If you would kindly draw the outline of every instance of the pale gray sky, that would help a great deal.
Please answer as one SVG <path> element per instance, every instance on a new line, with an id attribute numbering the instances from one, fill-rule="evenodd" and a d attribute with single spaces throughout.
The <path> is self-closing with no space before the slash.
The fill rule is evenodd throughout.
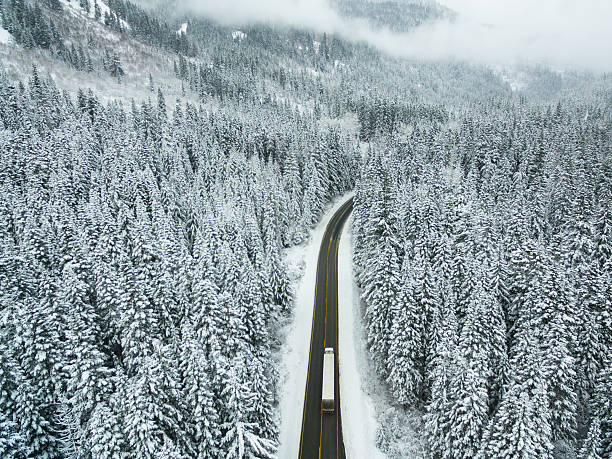
<path id="1" fill-rule="evenodd" d="M 612 0 L 439 0 L 444 4 L 458 12 L 459 19 L 456 23 L 422 30 L 417 34 L 414 46 L 433 38 L 435 44 L 429 48 L 442 57 L 446 54 L 462 58 L 471 58 L 488 62 L 528 61 L 548 64 L 560 68 L 586 68 L 601 71 L 612 71 Z"/>

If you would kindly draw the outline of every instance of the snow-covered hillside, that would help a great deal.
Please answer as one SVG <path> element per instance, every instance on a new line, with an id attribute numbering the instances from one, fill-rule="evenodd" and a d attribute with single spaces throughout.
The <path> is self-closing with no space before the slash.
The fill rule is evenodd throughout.
<path id="1" fill-rule="evenodd" d="M 592 457 L 590 451 L 606 451 L 612 444 L 601 432 L 601 416 L 610 420 L 612 328 L 612 202 L 610 112 L 594 120 L 584 102 L 560 101 L 555 105 L 528 105 L 524 99 L 516 104 L 491 104 L 485 113 L 468 112 L 456 127 L 432 127 L 412 136 L 408 146 L 382 142 L 366 155 L 357 187 L 354 211 L 354 256 L 370 355 L 398 413 L 416 413 L 416 424 L 433 457 L 447 457 L 450 444 L 460 457 Z M 384 413 L 379 443 L 392 457 L 407 457 L 397 439 L 406 418 Z M 410 429 L 400 434 L 412 446 Z"/>
<path id="2" fill-rule="evenodd" d="M 150 100 L 137 104 L 103 103 L 96 90 L 81 91 L 75 96 L 58 90 L 53 80 L 35 70 L 22 89 L 0 72 L 0 172 L 1 184 L 0 278 L 5 288 L 0 289 L 0 368 L 2 375 L 0 406 L 0 457 L 13 450 L 16 457 L 61 457 L 64 451 L 77 451 L 73 454 L 119 457 L 128 452 L 136 457 L 231 457 L 234 451 L 245 450 L 245 457 L 274 457 L 278 445 L 276 352 L 280 337 L 277 330 L 294 306 L 281 248 L 302 242 L 320 218 L 328 200 L 353 186 L 356 161 L 351 148 L 337 144 L 334 134 L 303 125 L 299 115 L 288 118 L 269 110 L 277 122 L 261 125 L 254 116 L 241 118 L 225 107 L 212 114 L 192 104 L 175 101 L 169 107 L 161 87 Z M 293 147 L 283 158 L 266 154 L 261 135 Z M 301 141 L 293 136 L 297 131 L 307 133 Z M 322 148 L 313 153 L 311 141 Z"/>
<path id="3" fill-rule="evenodd" d="M 79 6 L 79 2 L 62 0 L 63 10 L 61 14 L 51 16 L 57 25 L 68 32 L 65 39 L 66 49 L 70 51 L 70 57 L 78 56 L 79 48 L 86 53 L 91 61 L 92 71 L 88 71 L 84 63 L 77 69 L 65 55 L 58 56 L 40 48 L 14 47 L 3 47 L 0 51 L 3 68 L 12 78 L 23 81 L 28 79 L 32 71 L 32 63 L 36 63 L 40 74 L 51 75 L 59 88 L 73 92 L 81 88 L 91 88 L 98 91 L 102 101 L 123 100 L 128 104 L 131 100 L 144 101 L 155 95 L 151 93 L 149 75 L 152 76 L 155 92 L 159 87 L 172 100 L 180 99 L 194 103 L 199 102 L 199 98 L 189 88 L 185 89 L 184 84 L 173 71 L 173 65 L 178 56 L 167 51 L 144 43 L 104 25 L 104 15 L 97 22 L 94 16 L 93 1 L 89 0 L 93 10 L 88 14 Z M 119 79 L 104 69 L 104 61 L 109 53 L 116 56 L 124 75 Z M 5 42 L 13 41 L 9 33 L 0 27 L 0 41 Z M 102 12 L 108 12 L 108 6 L 103 2 L 97 2 Z"/>

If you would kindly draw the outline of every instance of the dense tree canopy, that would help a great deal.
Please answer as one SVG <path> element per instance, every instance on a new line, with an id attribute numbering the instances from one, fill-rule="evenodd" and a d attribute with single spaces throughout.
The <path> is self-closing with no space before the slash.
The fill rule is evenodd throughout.
<path id="1" fill-rule="evenodd" d="M 282 153 L 267 155 L 249 133 L 252 127 L 230 117 L 207 113 L 196 106 L 177 104 L 168 115 L 161 91 L 156 105 L 145 103 L 128 113 L 118 104 L 102 105 L 93 93 L 81 91 L 76 102 L 56 89 L 53 81 L 35 73 L 24 93 L 0 76 L 0 148 L 1 154 L 0 307 L 0 374 L 1 451 L 11 451 L 16 457 L 117 456 L 126 451 L 137 457 L 239 457 L 237 450 L 265 458 L 274 453 L 277 441 L 276 392 L 277 372 L 271 361 L 272 332 L 279 317 L 291 310 L 292 294 L 280 250 L 305 239 L 330 198 L 352 186 L 356 161 L 334 132 L 289 137 L 289 131 L 276 133 Z M 300 119 L 285 119 L 296 131 L 307 132 L 309 127 Z M 308 193 L 309 176 L 319 177 L 315 194 Z M 313 141 L 321 150 L 309 149 Z"/>
<path id="2" fill-rule="evenodd" d="M 550 457 L 568 449 L 585 457 L 603 457 L 610 447 L 610 411 L 599 397 L 610 375 L 610 291 L 609 210 L 612 206 L 612 148 L 609 117 L 590 119 L 584 113 L 597 112 L 597 107 L 558 104 L 555 111 L 524 105 L 488 108 L 486 115 L 468 114 L 456 128 L 426 127 L 414 130 L 406 139 L 398 135 L 381 137 L 363 162 L 355 200 L 355 261 L 366 309 L 369 348 L 382 376 L 386 378 L 398 402 L 425 410 L 431 454 L 435 457 Z"/>

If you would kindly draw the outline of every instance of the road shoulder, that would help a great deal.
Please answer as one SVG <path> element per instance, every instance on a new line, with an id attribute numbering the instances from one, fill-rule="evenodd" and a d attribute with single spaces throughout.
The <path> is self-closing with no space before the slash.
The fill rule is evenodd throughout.
<path id="1" fill-rule="evenodd" d="M 285 260 L 290 270 L 295 297 L 295 302 L 292 318 L 281 333 L 285 338 L 281 351 L 281 357 L 279 389 L 280 428 L 278 458 L 289 459 L 298 457 L 301 429 L 312 325 L 317 265 L 320 246 L 326 229 L 334 215 L 355 193 L 349 193 L 335 199 L 324 215 L 320 223 L 315 227 L 307 244 L 288 249 L 285 254 Z"/>
<path id="2" fill-rule="evenodd" d="M 366 458 L 371 459 L 381 459 L 386 457 L 376 446 L 376 437 L 378 426 L 373 400 L 364 389 L 365 378 L 360 374 L 360 369 L 367 367 L 367 350 L 359 307 L 359 292 L 354 281 L 352 255 L 352 216 L 345 225 L 340 239 L 338 261 L 338 325 L 340 384 L 342 419 L 342 426 L 346 455 L 348 459 Z"/>

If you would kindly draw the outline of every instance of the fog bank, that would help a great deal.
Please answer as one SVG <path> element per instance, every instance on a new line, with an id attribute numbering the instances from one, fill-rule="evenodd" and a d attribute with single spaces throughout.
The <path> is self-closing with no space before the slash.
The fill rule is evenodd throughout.
<path id="1" fill-rule="evenodd" d="M 523 63 L 549 65 L 558 69 L 575 69 L 610 72 L 612 66 L 612 0 L 440 0 L 441 3 L 458 12 L 455 21 L 440 21 L 424 25 L 409 33 L 399 34 L 372 28 L 367 21 L 341 18 L 325 0 L 177 0 L 177 6 L 189 13 L 209 17 L 226 24 L 241 24 L 257 22 L 266 22 L 308 28 L 318 32 L 335 33 L 350 41 L 365 42 L 392 56 L 435 60 L 452 59 L 499 65 Z"/>

